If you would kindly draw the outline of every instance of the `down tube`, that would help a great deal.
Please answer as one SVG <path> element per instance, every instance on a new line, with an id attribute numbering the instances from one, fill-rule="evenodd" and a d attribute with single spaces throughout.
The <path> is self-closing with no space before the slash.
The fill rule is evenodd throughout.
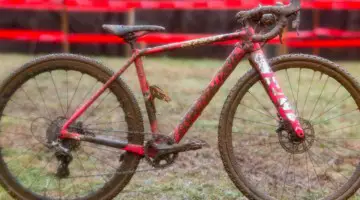
<path id="1" fill-rule="evenodd" d="M 181 122 L 174 130 L 174 140 L 178 143 L 201 114 L 204 109 L 215 95 L 219 89 L 245 55 L 247 53 L 242 49 L 240 48 L 238 44 L 237 44 L 234 49 L 226 60 L 224 64 L 220 70 L 216 74 L 207 87 L 185 115 Z"/>

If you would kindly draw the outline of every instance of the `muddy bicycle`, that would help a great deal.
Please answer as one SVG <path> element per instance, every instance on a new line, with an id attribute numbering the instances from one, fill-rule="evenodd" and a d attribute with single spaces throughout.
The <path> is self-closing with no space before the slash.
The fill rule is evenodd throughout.
<path id="1" fill-rule="evenodd" d="M 236 18 L 242 28 L 232 33 L 142 49 L 136 49 L 136 39 L 148 33 L 164 31 L 164 27 L 149 25 L 135 26 L 103 25 L 104 29 L 120 37 L 131 46 L 133 54 L 123 67 L 115 73 L 93 59 L 73 54 L 55 54 L 39 57 L 18 69 L 3 81 L 0 90 L 0 140 L 1 144 L 0 159 L 0 183 L 13 198 L 20 199 L 112 199 L 122 191 L 137 170 L 140 160 L 144 159 L 154 169 L 160 169 L 172 165 L 181 153 L 201 149 L 204 143 L 198 140 L 179 143 L 241 60 L 247 55 L 252 68 L 237 83 L 229 93 L 221 112 L 218 129 L 218 146 L 225 169 L 234 184 L 248 199 L 347 199 L 356 193 L 360 183 L 358 131 L 359 122 L 360 88 L 356 80 L 341 67 L 328 60 L 315 56 L 300 54 L 283 55 L 267 61 L 261 47 L 269 40 L 281 35 L 291 19 L 295 28 L 299 26 L 300 2 L 293 0 L 289 5 L 262 6 L 251 10 L 238 12 Z M 155 101 L 170 101 L 170 97 L 158 87 L 149 84 L 142 62 L 142 56 L 229 40 L 237 40 L 234 49 L 197 100 L 170 134 L 164 134 L 159 131 Z M 134 62 L 150 125 L 150 131 L 145 131 L 140 108 L 131 90 L 120 77 Z"/>

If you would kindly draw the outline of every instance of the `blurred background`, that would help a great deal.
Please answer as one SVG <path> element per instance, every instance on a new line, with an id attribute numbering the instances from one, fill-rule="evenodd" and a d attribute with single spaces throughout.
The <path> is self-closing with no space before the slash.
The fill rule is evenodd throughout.
<path id="1" fill-rule="evenodd" d="M 141 43 L 142 47 L 197 38 L 204 36 L 234 31 L 238 26 L 234 20 L 235 13 L 240 10 L 254 8 L 260 4 L 265 5 L 275 4 L 276 0 L 126 0 L 0 0 L 0 52 L 20 52 L 33 54 L 39 53 L 64 52 L 111 56 L 119 55 L 124 57 L 127 53 L 125 45 L 119 45 L 121 40 L 104 32 L 100 26 L 105 23 L 118 24 L 154 24 L 163 26 L 167 29 L 167 33 L 152 34 L 142 38 Z M 310 53 L 337 60 L 352 60 L 360 58 L 359 48 L 360 44 L 360 0 L 302 0 L 301 26 L 299 36 L 291 29 L 285 35 L 285 45 L 280 47 L 278 40 L 273 40 L 266 48 L 267 53 L 270 57 L 281 53 L 294 52 Z M 218 57 L 223 58 L 231 49 L 233 45 L 219 45 L 215 48 L 201 47 L 191 50 L 187 49 L 169 53 L 170 56 L 191 57 L 195 58 L 204 57 Z"/>
<path id="2" fill-rule="evenodd" d="M 102 24 L 123 24 L 133 25 L 150 24 L 164 26 L 168 32 L 148 34 L 140 39 L 139 46 L 144 47 L 176 42 L 235 31 L 239 26 L 233 19 L 238 10 L 251 9 L 260 5 L 274 5 L 276 0 L 0 0 L 0 81 L 37 55 L 59 52 L 67 52 L 87 55 L 100 61 L 114 71 L 118 70 L 129 53 L 128 48 L 121 39 L 102 30 Z M 174 165 L 164 170 L 136 174 L 123 193 L 119 194 L 115 199 L 155 199 L 159 200 L 178 199 L 210 199 L 241 200 L 246 199 L 229 179 L 225 171 L 217 149 L 218 123 L 221 109 L 230 90 L 244 73 L 252 67 L 244 60 L 230 77 L 188 133 L 185 139 L 194 138 L 205 140 L 208 144 L 202 150 L 181 154 Z M 268 58 L 287 53 L 305 53 L 319 55 L 336 62 L 349 71 L 352 76 L 359 80 L 360 74 L 359 66 L 360 52 L 360 0 L 301 0 L 302 6 L 299 36 L 291 27 L 285 32 L 282 46 L 277 37 L 264 47 Z M 232 49 L 234 44 L 227 43 L 178 50 L 144 59 L 145 69 L 149 84 L 160 86 L 173 100 L 168 103 L 157 101 L 156 106 L 161 133 L 166 134 L 170 133 L 196 99 Z M 316 74 L 317 84 L 312 87 L 315 72 L 302 74 L 301 85 L 299 72 L 288 70 L 298 94 L 296 101 L 303 102 L 303 113 L 306 102 L 312 102 L 308 112 L 314 111 L 327 83 L 320 72 Z M 35 183 L 40 190 L 44 187 L 48 171 L 34 167 L 27 167 L 30 155 L 20 156 L 20 164 L 14 163 L 14 170 L 24 170 L 22 182 L 26 185 Z M 251 107 L 241 107 L 238 114 L 252 120 L 242 121 L 247 131 L 252 130 L 249 123 L 254 119 L 265 120 L 253 108 L 264 109 L 263 114 L 270 111 L 265 110 L 263 104 L 270 108 L 272 104 L 268 99 L 262 87 L 255 88 L 264 100 L 260 105 L 250 98 Z M 130 68 L 121 77 L 135 94 L 143 115 L 146 130 L 150 128 L 134 68 Z M 323 126 L 324 130 L 334 127 L 341 135 L 345 126 L 351 131 L 358 129 L 358 117 L 349 115 L 336 123 L 332 121 L 331 126 Z M 327 87 L 328 91 L 324 93 L 322 103 L 345 102 L 342 110 L 353 109 L 354 104 L 347 104 L 342 95 L 334 96 L 332 89 L 340 87 L 334 83 Z M 54 90 L 49 78 L 42 86 L 47 93 L 47 102 L 56 109 L 59 103 L 53 100 Z M 295 98 L 292 89 L 292 85 L 287 82 L 289 74 L 279 73 L 280 85 L 284 86 L 289 97 Z M 15 127 L 22 131 L 28 131 L 21 120 L 1 120 L 1 126 Z M 64 80 L 60 77 L 58 87 L 62 99 L 67 102 L 68 96 L 68 79 Z M 97 164 L 105 169 L 113 164 L 118 164 L 118 160 L 106 158 L 106 162 L 95 161 L 90 167 Z M 244 162 L 247 168 L 261 173 L 264 168 L 251 162 Z M 0 186 L 0 200 L 13 199 Z M 28 90 L 36 100 L 40 101 L 36 87 Z M 143 160 L 138 169 L 143 170 L 151 168 Z M 99 109 L 95 116 L 103 116 L 109 109 Z M 287 156 L 277 160 L 284 166 L 288 165 Z M 29 116 L 28 109 L 24 109 L 20 116 Z M 310 86 L 313 92 L 308 101 L 308 93 Z M 299 93 L 300 85 L 307 93 Z M 16 145 L 16 151 L 8 156 L 16 155 L 19 149 Z M 321 177 L 328 178 L 326 169 Z M 106 152 L 104 156 L 119 155 Z M 78 87 L 73 84 L 74 96 Z M 88 87 L 85 82 L 83 91 L 87 91 Z M 325 166 L 328 167 L 327 157 L 320 157 L 326 159 Z M 83 160 L 92 160 L 86 155 Z M 254 125 L 256 131 L 263 130 Z M 357 125 L 348 126 L 351 121 Z M 353 199 L 360 199 L 360 193 Z M 77 79 L 72 77 L 70 84 Z M 343 170 L 351 169 L 346 165 Z M 317 177 L 316 172 L 310 176 Z M 43 160 L 35 162 L 42 164 Z M 243 150 L 241 154 L 246 155 Z"/>

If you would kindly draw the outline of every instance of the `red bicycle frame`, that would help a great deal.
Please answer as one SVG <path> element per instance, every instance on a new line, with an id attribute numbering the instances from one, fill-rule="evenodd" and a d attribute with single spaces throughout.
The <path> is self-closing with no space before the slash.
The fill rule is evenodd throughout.
<path id="1" fill-rule="evenodd" d="M 191 107 L 180 122 L 173 131 L 174 140 L 179 143 L 188 130 L 201 114 L 204 109 L 209 103 L 223 84 L 246 54 L 250 54 L 249 59 L 251 65 L 258 71 L 261 76 L 262 83 L 273 103 L 276 107 L 280 117 L 285 121 L 289 121 L 298 138 L 304 138 L 304 133 L 296 116 L 287 99 L 279 85 L 276 78 L 265 57 L 259 43 L 254 43 L 249 40 L 255 32 L 251 27 L 246 30 L 238 31 L 233 33 L 220 35 L 182 42 L 175 43 L 139 50 L 134 48 L 132 56 L 121 69 L 117 72 L 87 101 L 68 119 L 62 128 L 59 138 L 68 138 L 92 142 L 120 148 L 124 150 L 139 154 L 144 156 L 144 147 L 141 145 L 129 144 L 123 141 L 109 141 L 95 137 L 86 139 L 80 134 L 67 131 L 68 127 L 86 111 L 91 105 L 106 89 L 111 83 L 115 80 L 133 63 L 135 64 L 139 81 L 144 98 L 152 133 L 157 133 L 158 129 L 157 119 L 155 114 L 153 98 L 151 95 L 141 59 L 142 56 L 183 48 L 210 44 L 218 42 L 233 40 L 243 41 L 236 44 L 234 49 L 228 57 L 224 64 L 212 79 L 201 95 Z"/>

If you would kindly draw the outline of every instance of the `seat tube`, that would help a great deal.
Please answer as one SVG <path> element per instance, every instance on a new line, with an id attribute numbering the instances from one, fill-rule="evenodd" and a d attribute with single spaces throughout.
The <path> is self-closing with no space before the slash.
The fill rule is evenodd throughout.
<path id="1" fill-rule="evenodd" d="M 249 60 L 253 68 L 254 68 L 258 71 L 261 78 L 261 81 L 266 91 L 276 108 L 281 118 L 286 121 L 290 123 L 298 138 L 304 138 L 304 132 L 296 115 L 293 109 L 278 82 L 274 72 L 272 70 L 259 44 L 255 42 L 254 47 L 255 51 L 252 52 L 249 58 Z"/>
<path id="2" fill-rule="evenodd" d="M 149 85 L 146 78 L 145 72 L 143 67 L 143 63 L 140 55 L 135 60 L 135 64 L 140 86 L 143 96 L 150 124 L 152 133 L 157 133 L 158 131 L 158 125 L 156 117 L 156 111 L 155 107 L 154 100 L 150 92 Z M 134 48 L 133 53 L 137 54 L 140 51 Z"/>

